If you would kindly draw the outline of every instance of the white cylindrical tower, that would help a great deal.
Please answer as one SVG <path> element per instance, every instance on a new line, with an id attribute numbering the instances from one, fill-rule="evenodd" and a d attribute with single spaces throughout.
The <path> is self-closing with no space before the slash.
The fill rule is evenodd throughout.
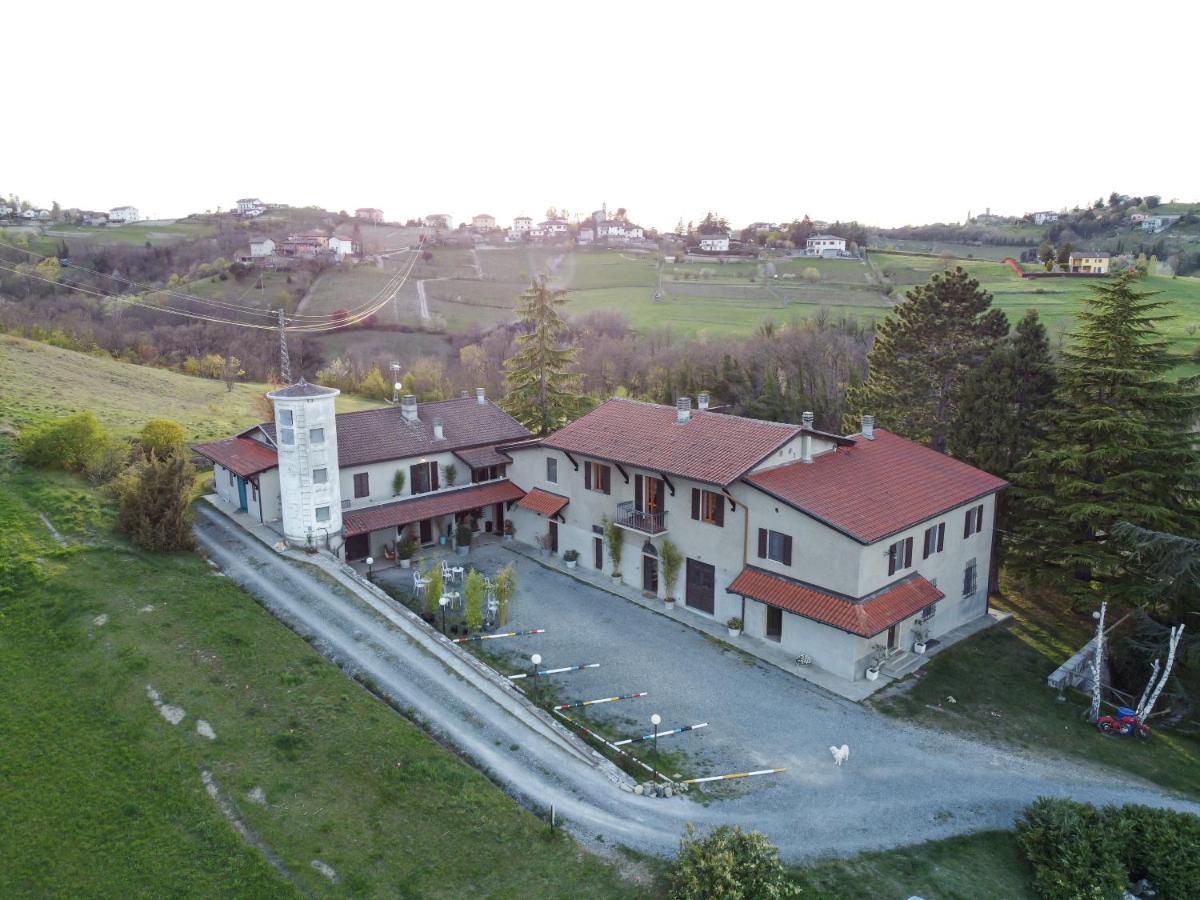
<path id="1" fill-rule="evenodd" d="M 285 539 L 292 544 L 336 549 L 340 544 L 342 525 L 335 408 L 335 397 L 341 392 L 336 389 L 308 384 L 302 378 L 298 383 L 266 394 L 274 404 L 276 441 L 279 465 L 280 498 Z"/>

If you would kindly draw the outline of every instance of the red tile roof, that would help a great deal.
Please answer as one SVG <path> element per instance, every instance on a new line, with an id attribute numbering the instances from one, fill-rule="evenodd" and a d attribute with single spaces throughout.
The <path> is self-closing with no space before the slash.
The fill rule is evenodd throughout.
<path id="1" fill-rule="evenodd" d="M 535 488 L 527 493 L 519 502 L 518 506 L 536 513 L 551 517 L 561 511 L 569 502 L 569 498 Z"/>
<path id="2" fill-rule="evenodd" d="M 871 543 L 965 503 L 1006 487 L 1007 482 L 955 459 L 878 428 L 872 441 L 857 437 L 853 448 L 842 448 L 816 456 L 811 464 L 793 463 L 747 475 L 746 482 L 864 543 Z"/>
<path id="3" fill-rule="evenodd" d="M 455 452 L 462 449 L 523 440 L 530 436 L 529 432 L 507 413 L 490 401 L 481 404 L 473 397 L 418 404 L 418 422 L 404 420 L 400 407 L 391 406 L 336 415 L 339 464 L 343 467 L 441 452 Z M 432 424 L 434 418 L 442 419 L 444 437 L 440 441 L 434 438 Z M 275 441 L 275 424 L 268 422 L 260 426 Z"/>
<path id="4" fill-rule="evenodd" d="M 509 501 L 520 499 L 525 493 L 510 481 L 506 480 L 446 491 L 439 491 L 404 500 L 343 513 L 343 532 L 347 537 L 384 528 L 393 527 Z"/>
<path id="5" fill-rule="evenodd" d="M 944 597 L 943 593 L 922 576 L 914 574 L 861 601 L 856 601 L 807 585 L 785 579 L 753 567 L 746 567 L 727 588 L 728 592 L 751 598 L 862 637 L 870 638 Z"/>
<path id="6" fill-rule="evenodd" d="M 271 447 L 245 437 L 235 437 L 230 439 L 195 445 L 192 450 L 203 456 L 245 478 L 276 467 L 278 463 L 276 451 Z"/>
<path id="7" fill-rule="evenodd" d="M 499 451 L 494 447 L 490 446 L 459 450 L 455 451 L 455 455 L 471 468 L 480 468 L 499 465 L 506 465 L 512 463 L 512 458 Z"/>
<path id="8" fill-rule="evenodd" d="M 545 446 L 722 486 L 730 484 L 772 452 L 800 433 L 799 426 L 751 419 L 706 411 L 693 411 L 687 424 L 677 424 L 675 407 L 622 399 L 611 399 L 596 409 L 544 439 Z"/>

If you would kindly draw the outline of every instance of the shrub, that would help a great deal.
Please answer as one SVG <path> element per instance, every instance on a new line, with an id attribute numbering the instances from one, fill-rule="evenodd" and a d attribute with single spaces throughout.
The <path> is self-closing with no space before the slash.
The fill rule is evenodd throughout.
<path id="1" fill-rule="evenodd" d="M 411 559 L 419 547 L 418 541 L 410 535 L 406 535 L 397 543 L 397 554 L 399 559 Z"/>
<path id="2" fill-rule="evenodd" d="M 619 576 L 621 572 L 620 567 L 623 545 L 623 531 L 615 522 L 606 516 L 602 516 L 601 525 L 612 563 L 612 576 Z"/>
<path id="3" fill-rule="evenodd" d="M 436 614 L 439 607 L 439 601 L 444 591 L 444 585 L 440 566 L 434 563 L 426 575 L 428 582 L 425 589 L 425 598 L 422 611 L 428 615 Z"/>
<path id="4" fill-rule="evenodd" d="M 118 482 L 117 493 L 120 504 L 118 526 L 132 541 L 145 549 L 162 552 L 186 549 L 192 547 L 191 517 L 191 497 L 196 471 L 182 454 L 170 454 L 164 457 L 152 453 Z"/>
<path id="5" fill-rule="evenodd" d="M 456 531 L 456 541 L 459 547 L 468 547 L 471 545 L 473 535 L 471 527 L 467 523 L 463 522 L 458 525 Z"/>
<path id="6" fill-rule="evenodd" d="M 101 443 L 97 453 L 85 463 L 83 473 L 93 485 L 103 485 L 109 483 L 124 471 L 129 466 L 131 451 L 130 446 L 124 439 L 108 436 Z"/>
<path id="7" fill-rule="evenodd" d="M 664 584 L 667 598 L 674 598 L 674 593 L 678 578 L 683 562 L 683 555 L 672 541 L 665 539 L 660 549 L 663 568 Z"/>
<path id="8" fill-rule="evenodd" d="M 25 429 L 19 435 L 17 444 L 18 452 L 24 461 L 33 466 L 79 472 L 84 471 L 96 462 L 109 438 L 91 412 L 82 412 L 77 414 Z"/>
<path id="9" fill-rule="evenodd" d="M 154 453 L 161 457 L 174 453 L 182 448 L 185 434 L 182 426 L 175 421 L 163 418 L 150 419 L 144 426 L 140 436 L 140 444 L 146 453 Z"/>
<path id="10" fill-rule="evenodd" d="M 745 832 L 736 826 L 720 826 L 703 837 L 697 837 L 693 827 L 689 824 L 677 858 L 669 872 L 670 897 L 674 900 L 707 900 L 711 898 L 726 898 L 730 900 L 765 900 L 800 896 L 799 888 L 789 881 L 778 859 L 777 849 L 759 832 Z"/>
<path id="11" fill-rule="evenodd" d="M 406 472 L 402 469 L 397 469 L 393 477 L 392 487 L 394 496 L 399 496 L 403 493 L 406 483 Z"/>
<path id="12" fill-rule="evenodd" d="M 564 552 L 563 557 L 564 561 L 573 562 L 579 560 L 579 552 L 575 549 L 570 549 Z"/>
<path id="13" fill-rule="evenodd" d="M 501 568 L 496 575 L 493 584 L 493 591 L 499 607 L 498 616 L 498 622 L 501 626 L 507 623 L 508 613 L 508 605 L 516 590 L 516 580 L 515 571 L 511 563 Z"/>
<path id="14" fill-rule="evenodd" d="M 466 577 L 463 590 L 464 600 L 464 618 L 468 629 L 477 630 L 482 626 L 483 618 L 482 612 L 485 589 L 483 576 L 473 568 Z"/>

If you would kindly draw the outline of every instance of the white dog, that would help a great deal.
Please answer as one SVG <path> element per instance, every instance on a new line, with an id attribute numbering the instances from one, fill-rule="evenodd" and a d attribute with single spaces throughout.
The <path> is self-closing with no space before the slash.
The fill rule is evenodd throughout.
<path id="1" fill-rule="evenodd" d="M 840 767 L 849 758 L 850 752 L 847 744 L 844 744 L 839 747 L 833 746 L 829 748 L 834 760 L 835 764 Z"/>

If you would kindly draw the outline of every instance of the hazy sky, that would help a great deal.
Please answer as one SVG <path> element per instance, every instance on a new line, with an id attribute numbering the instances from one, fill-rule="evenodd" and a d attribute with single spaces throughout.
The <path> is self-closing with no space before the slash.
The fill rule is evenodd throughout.
<path id="1" fill-rule="evenodd" d="M 1200 3 L 778 3 L 539 2 L 358 5 L 351 3 L 16 3 L 5 8 L 5 133 L 0 138 L 0 194 L 17 193 L 36 203 L 104 209 L 129 203 L 153 218 L 231 206 L 237 197 L 338 208 L 379 207 L 392 219 L 447 211 L 458 221 L 475 213 L 541 215 L 550 204 L 576 212 L 623 205 L 638 223 L 667 228 L 715 209 L 736 224 L 809 216 L 895 224 L 962 220 L 969 210 L 1014 213 L 1086 202 L 1112 190 L 1200 200 L 1200 128 L 1195 110 Z"/>

